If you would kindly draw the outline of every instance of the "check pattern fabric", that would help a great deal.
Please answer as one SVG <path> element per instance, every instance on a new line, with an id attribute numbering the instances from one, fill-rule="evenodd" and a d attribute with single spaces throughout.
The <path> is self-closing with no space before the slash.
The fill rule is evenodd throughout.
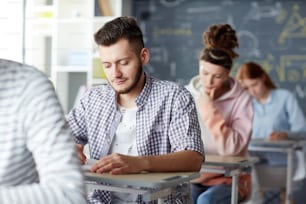
<path id="1" fill-rule="evenodd" d="M 137 111 L 136 116 L 136 135 L 137 151 L 139 155 L 158 155 L 187 150 L 192 150 L 204 154 L 203 144 L 201 138 L 201 134 L 195 106 L 193 99 L 189 92 L 184 87 L 172 82 L 159 80 L 146 75 L 146 82 L 142 91 L 136 100 Z M 69 113 L 68 120 L 74 136 L 75 142 L 83 145 L 88 144 L 90 151 L 90 157 L 94 159 L 98 159 L 108 154 L 113 139 L 117 128 L 122 116 L 117 106 L 117 97 L 115 92 L 109 84 L 90 88 L 80 101 L 80 104 Z M 104 196 L 98 195 L 94 196 L 101 199 L 101 203 L 109 203 L 109 193 Z M 94 191 L 98 194 L 102 191 Z"/>

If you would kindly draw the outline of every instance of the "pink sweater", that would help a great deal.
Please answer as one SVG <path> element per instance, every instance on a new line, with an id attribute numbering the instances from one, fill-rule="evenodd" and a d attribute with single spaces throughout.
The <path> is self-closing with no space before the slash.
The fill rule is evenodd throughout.
<path id="1" fill-rule="evenodd" d="M 253 113 L 251 98 L 248 93 L 244 90 L 236 80 L 230 78 L 231 90 L 227 92 L 214 101 L 208 102 L 205 106 L 197 107 L 200 123 L 201 124 L 202 138 L 206 154 L 230 155 L 235 156 L 245 156 L 247 153 L 248 146 L 251 136 Z M 204 173 L 198 181 L 204 185 L 228 184 L 229 186 L 231 183 L 231 179 L 222 175 L 214 174 Z M 239 189 L 240 195 L 244 198 L 250 193 L 250 176 L 241 175 L 239 182 Z M 199 76 L 195 76 L 191 81 L 187 87 L 196 100 L 200 94 L 202 88 Z"/>
<path id="2" fill-rule="evenodd" d="M 208 103 L 202 107 L 197 107 L 202 133 L 202 139 L 204 143 L 205 153 L 210 154 L 229 155 L 242 156 L 246 155 L 248 146 L 251 136 L 253 112 L 251 98 L 245 90 L 240 85 L 236 80 L 230 78 L 231 86 L 231 90 L 227 92 L 216 100 Z M 195 101 L 200 94 L 201 86 L 199 76 L 193 78 L 187 88 L 191 92 L 195 99 Z"/>

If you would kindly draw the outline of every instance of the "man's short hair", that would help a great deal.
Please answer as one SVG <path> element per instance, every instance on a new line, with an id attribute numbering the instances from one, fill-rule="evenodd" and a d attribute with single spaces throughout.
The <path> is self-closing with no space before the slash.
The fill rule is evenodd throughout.
<path id="1" fill-rule="evenodd" d="M 94 37 L 95 41 L 98 45 L 107 46 L 113 45 L 121 39 L 127 39 L 128 41 L 133 47 L 136 53 L 140 53 L 141 49 L 144 48 L 143 35 L 141 30 L 137 23 L 136 19 L 133 17 L 119 17 L 108 22 L 94 34 Z"/>

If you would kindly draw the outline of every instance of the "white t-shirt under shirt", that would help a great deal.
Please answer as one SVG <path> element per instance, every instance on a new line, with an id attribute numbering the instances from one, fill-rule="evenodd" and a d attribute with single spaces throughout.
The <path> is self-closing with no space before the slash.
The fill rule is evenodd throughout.
<path id="1" fill-rule="evenodd" d="M 128 109 L 123 107 L 119 107 L 119 109 L 122 115 L 121 122 L 120 122 L 116 131 L 115 136 L 112 142 L 109 153 L 118 153 L 126 155 L 130 155 L 134 156 L 138 155 L 137 151 L 136 142 L 136 116 L 137 108 Z"/>
<path id="2" fill-rule="evenodd" d="M 136 156 L 138 155 L 136 143 L 136 117 L 137 107 L 129 109 L 123 107 L 119 107 L 120 112 L 121 110 L 122 117 L 115 134 L 109 153 L 118 153 L 126 155 Z M 133 194 L 123 193 L 112 192 L 112 199 L 111 203 L 117 204 L 130 203 L 136 203 L 137 195 Z"/>

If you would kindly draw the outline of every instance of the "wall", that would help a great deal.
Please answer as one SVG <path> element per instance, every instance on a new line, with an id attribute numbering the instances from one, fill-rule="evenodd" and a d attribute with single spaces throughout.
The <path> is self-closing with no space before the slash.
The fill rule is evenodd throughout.
<path id="1" fill-rule="evenodd" d="M 148 1 L 144 0 L 133 0 L 133 15 L 136 16 L 144 33 L 145 42 L 151 53 L 151 59 L 149 64 L 146 68 L 148 72 L 157 77 L 164 79 L 175 81 L 182 84 L 187 84 L 191 77 L 198 73 L 198 55 L 203 46 L 201 41 L 203 32 L 209 25 L 219 23 L 229 23 L 235 28 L 238 34 L 240 45 L 237 51 L 240 55 L 235 64 L 232 75 L 234 75 L 239 64 L 251 60 L 255 61 L 263 65 L 268 72 L 279 87 L 290 89 L 298 98 L 305 114 L 306 111 L 306 1 L 300 0 L 259 0 L 255 1 L 235 0 L 154 0 Z"/>
<path id="2" fill-rule="evenodd" d="M 7 1 L 0 0 L 0 29 L 1 27 L 0 36 L 0 58 L 3 58 L 13 60 L 20 62 L 23 62 L 24 58 L 23 47 L 24 49 L 23 32 L 23 17 L 24 13 L 23 8 L 23 0 L 5 0 Z"/>

